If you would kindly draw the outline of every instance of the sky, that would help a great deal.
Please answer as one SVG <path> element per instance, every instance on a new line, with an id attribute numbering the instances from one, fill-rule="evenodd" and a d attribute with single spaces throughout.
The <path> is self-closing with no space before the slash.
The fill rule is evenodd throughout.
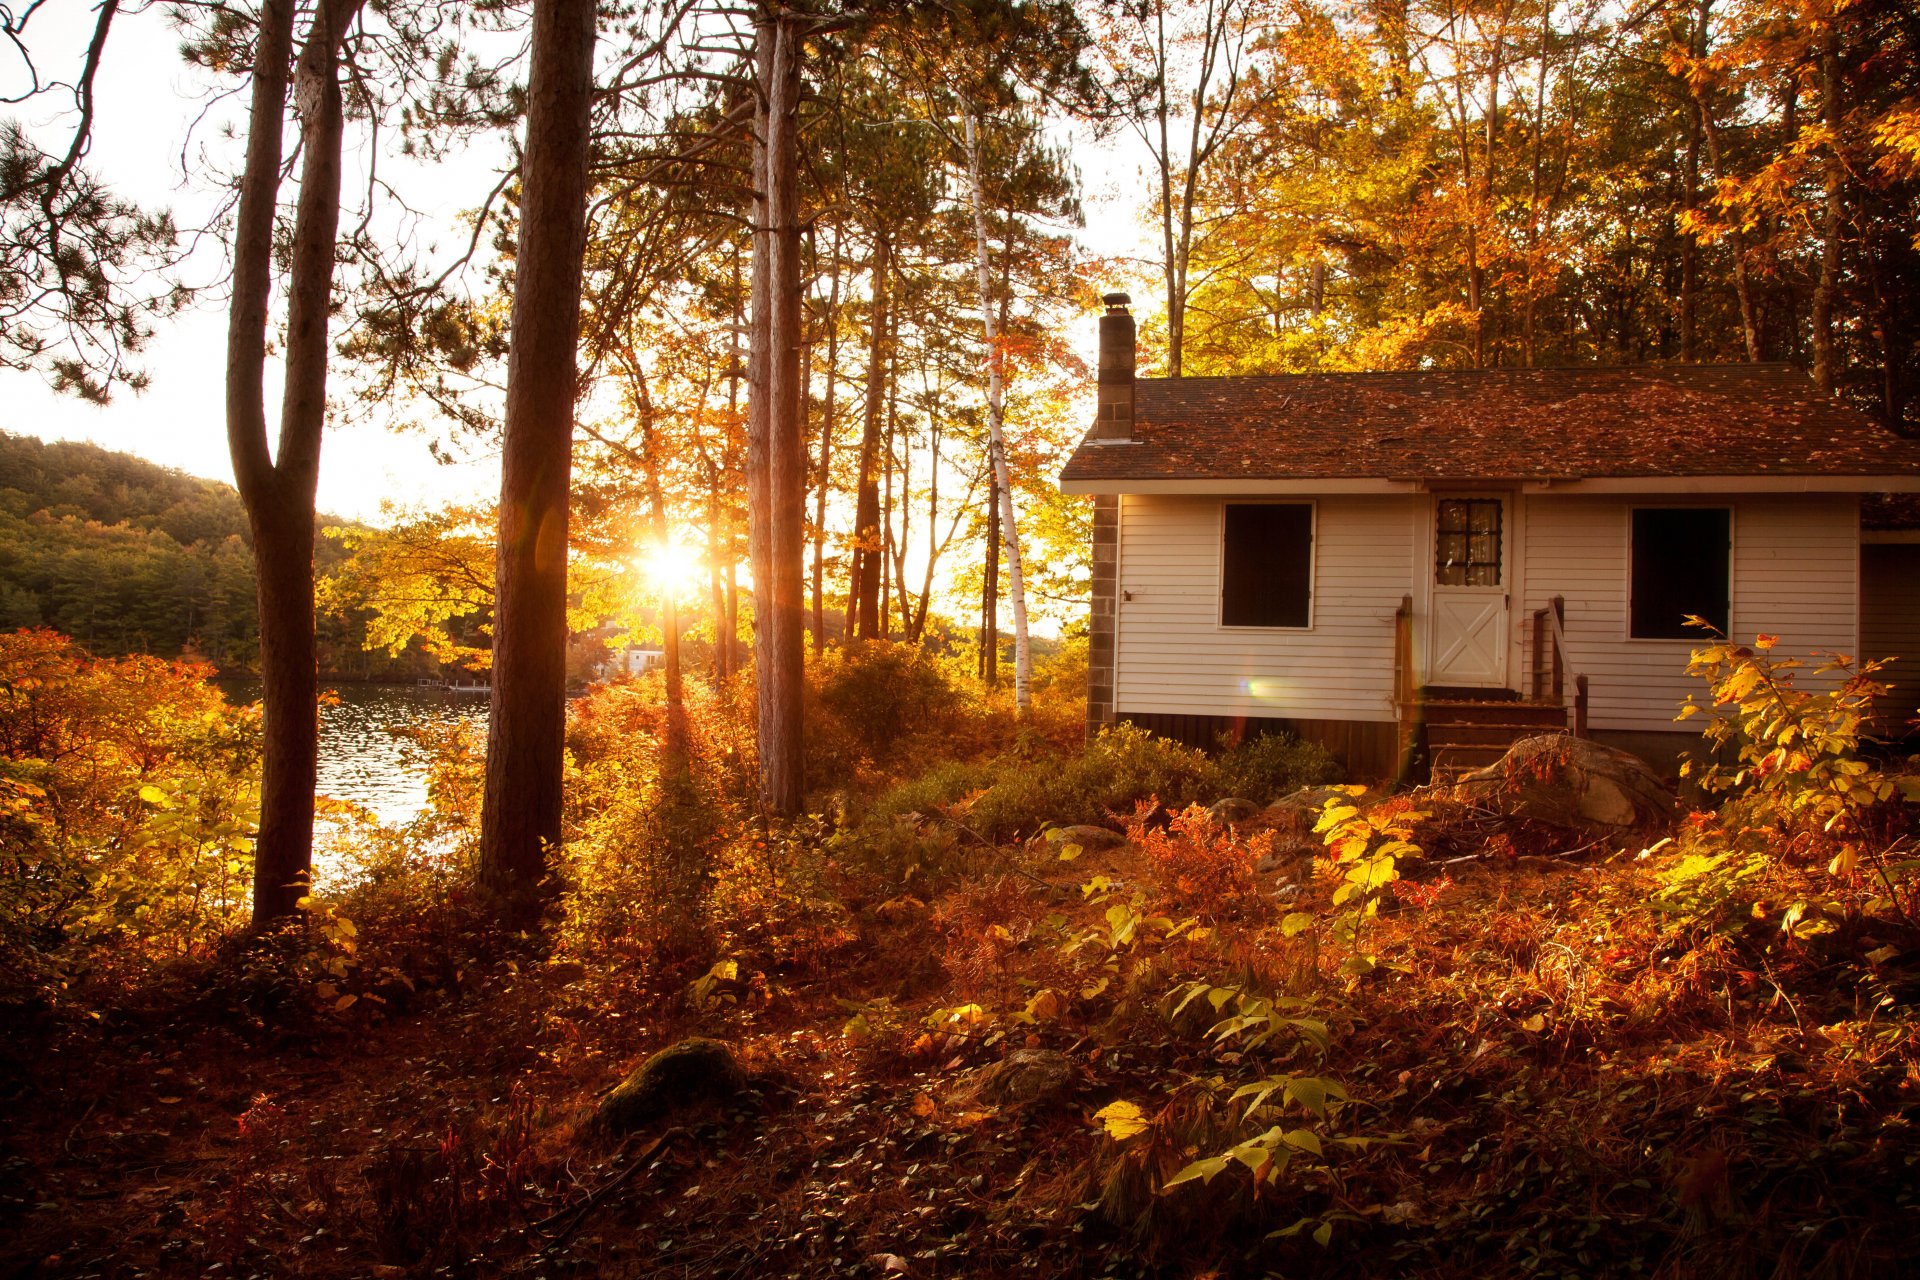
<path id="1" fill-rule="evenodd" d="M 187 312 L 159 322 L 155 336 L 137 359 L 152 379 L 144 393 L 118 391 L 104 408 L 56 393 L 37 374 L 0 369 L 0 429 L 50 439 L 86 440 L 204 477 L 231 481 L 223 411 L 224 299 L 216 289 Z M 214 197 L 207 186 L 183 175 L 205 171 L 212 156 L 230 154 L 219 128 L 241 120 L 234 103 L 205 104 L 204 84 L 177 56 L 178 39 L 157 10 L 117 19 L 98 78 L 97 126 L 88 165 L 120 194 L 147 205 L 170 207 L 183 227 L 205 217 Z M 363 420 L 330 424 L 323 446 L 318 505 L 328 515 L 380 524 L 389 505 L 415 510 L 486 498 L 498 490 L 498 456 L 483 452 L 450 466 L 435 460 L 426 432 L 388 429 L 389 419 L 408 415 L 375 410 Z M 1130 176 L 1140 168 L 1125 139 L 1099 144 L 1076 138 L 1073 154 L 1084 172 L 1088 248 L 1107 255 L 1136 252 L 1141 235 Z M 501 153 L 477 148 L 429 171 L 383 161 L 384 174 L 450 238 L 460 212 L 481 202 Z M 43 77 L 75 75 L 95 15 L 81 0 L 53 0 L 33 17 L 28 33 Z M 25 120 L 30 129 L 60 130 L 64 101 L 46 100 L 29 105 Z M 223 255 L 209 249 L 188 263 L 188 279 L 218 279 Z M 18 61 L 0 62 L 0 95 L 13 96 L 26 82 Z M 278 371 L 269 368 L 269 421 L 277 419 Z M 182 147 L 191 123 L 205 109 L 193 152 Z M 1092 354 L 1094 324 L 1089 316 L 1081 343 Z M 345 389 L 337 376 L 329 392 Z"/>

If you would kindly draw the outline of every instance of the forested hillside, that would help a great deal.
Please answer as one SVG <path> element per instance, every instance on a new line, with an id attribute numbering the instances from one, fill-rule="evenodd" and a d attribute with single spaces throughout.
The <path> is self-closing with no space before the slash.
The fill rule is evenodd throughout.
<path id="1" fill-rule="evenodd" d="M 231 486 L 162 467 L 134 456 L 79 442 L 49 442 L 0 432 L 0 630 L 43 625 L 72 636 L 99 655 L 199 655 L 230 674 L 249 671 L 258 653 L 254 566 L 244 509 Z M 363 652 L 364 621 L 355 615 L 322 617 L 322 660 L 332 675 L 365 678 L 408 676 L 437 665 L 413 653 L 390 660 Z M 337 545 L 323 538 L 315 552 L 322 572 L 343 556 Z"/>

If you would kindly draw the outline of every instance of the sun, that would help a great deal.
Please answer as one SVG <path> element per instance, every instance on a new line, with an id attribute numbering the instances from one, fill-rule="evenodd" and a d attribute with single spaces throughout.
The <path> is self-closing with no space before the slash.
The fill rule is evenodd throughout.
<path id="1" fill-rule="evenodd" d="M 654 590 L 675 598 L 686 596 L 696 590 L 704 575 L 704 563 L 699 552 L 686 544 L 675 541 L 645 543 L 636 555 L 635 562 L 645 580 Z"/>

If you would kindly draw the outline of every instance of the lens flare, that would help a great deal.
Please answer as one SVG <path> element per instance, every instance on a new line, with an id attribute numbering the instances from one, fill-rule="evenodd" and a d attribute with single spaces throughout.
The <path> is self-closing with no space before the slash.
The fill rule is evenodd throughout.
<path id="1" fill-rule="evenodd" d="M 679 598 L 692 593 L 704 578 L 704 564 L 698 551 L 681 542 L 650 543 L 637 554 L 636 564 L 649 586 L 664 595 Z"/>

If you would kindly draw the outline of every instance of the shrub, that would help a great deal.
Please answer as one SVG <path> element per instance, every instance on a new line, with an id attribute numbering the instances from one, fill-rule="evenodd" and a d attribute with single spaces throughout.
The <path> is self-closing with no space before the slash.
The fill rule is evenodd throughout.
<path id="1" fill-rule="evenodd" d="M 933 813 L 991 785 L 996 774 L 991 764 L 959 761 L 947 761 L 916 777 L 896 785 L 883 792 L 870 808 L 868 818 L 878 824 L 885 824 L 911 813 Z"/>
<path id="2" fill-rule="evenodd" d="M 1255 869 L 1262 857 L 1272 852 L 1276 838 L 1271 830 L 1245 835 L 1212 820 L 1207 810 L 1196 804 L 1172 815 L 1165 829 L 1153 826 L 1145 820 L 1155 802 L 1149 797 L 1126 822 L 1128 838 L 1140 850 L 1170 888 L 1183 911 L 1192 911 L 1211 921 L 1239 917 L 1263 918 L 1270 910 L 1270 902 L 1260 893 Z"/>
<path id="3" fill-rule="evenodd" d="M 1780 906 L 1779 928 L 1794 938 L 1823 933 L 1854 910 L 1898 916 L 1912 926 L 1920 900 L 1920 859 L 1888 857 L 1896 796 L 1914 780 L 1896 779 L 1860 756 L 1860 735 L 1884 686 L 1872 679 L 1881 665 L 1832 655 L 1813 670 L 1823 686 L 1812 691 L 1795 686 L 1798 659 L 1771 657 L 1778 638 L 1761 634 L 1751 648 L 1722 640 L 1694 652 L 1687 671 L 1710 682 L 1712 703 L 1704 734 L 1715 758 L 1703 769 L 1692 759 L 1681 766 L 1708 792 L 1725 796 L 1716 817 L 1682 827 L 1681 844 L 1687 856 L 1669 872 L 1660 905 L 1709 923 L 1767 918 Z M 1794 865 L 1824 868 L 1830 882 L 1813 893 L 1783 880 L 1760 900 L 1763 886 Z M 1689 718 L 1703 710 L 1690 696 L 1679 718 Z"/>
<path id="4" fill-rule="evenodd" d="M 963 697 L 939 662 L 919 646 L 872 639 L 852 648 L 830 651 L 813 666 L 813 683 L 820 708 L 837 722 L 841 731 L 872 761 L 886 762 L 913 736 L 937 726 L 963 707 Z"/>
<path id="5" fill-rule="evenodd" d="M 1341 771 L 1333 756 L 1323 747 L 1282 732 L 1251 736 L 1231 745 L 1225 744 L 1215 760 L 1221 793 L 1264 804 L 1271 802 L 1300 789 L 1340 781 Z"/>
<path id="6" fill-rule="evenodd" d="M 139 657 L 95 660 L 67 638 L 44 629 L 0 635 L 0 964 L 6 1000 L 50 995 L 72 978 L 133 970 L 173 957 L 206 957 L 244 918 L 250 888 L 251 834 L 257 808 L 258 712 L 227 705 L 201 665 Z"/>
<path id="7" fill-rule="evenodd" d="M 1217 799 L 1218 772 L 1203 752 L 1154 735 L 1136 726 L 1122 723 L 1103 729 L 1080 755 L 1063 757 L 1047 754 L 1008 753 L 992 763 L 991 782 L 964 804 L 966 825 L 985 839 L 1002 841 L 1035 832 L 1044 826 L 1099 822 L 1126 811 L 1146 796 L 1155 796 L 1174 809 Z"/>

